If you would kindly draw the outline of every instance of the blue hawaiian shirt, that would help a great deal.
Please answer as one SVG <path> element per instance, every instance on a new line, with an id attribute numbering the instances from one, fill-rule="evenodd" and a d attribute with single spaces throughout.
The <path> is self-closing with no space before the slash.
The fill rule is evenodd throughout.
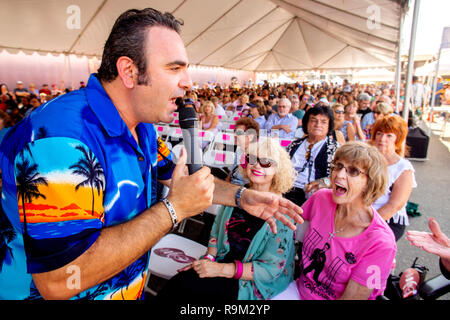
<path id="1" fill-rule="evenodd" d="M 90 77 L 87 87 L 55 98 L 37 109 L 8 132 L 0 145 L 0 160 L 3 182 L 1 197 L 0 228 L 0 299 L 41 299 L 30 274 L 50 271 L 67 265 L 82 254 L 95 242 L 103 228 L 126 222 L 157 202 L 157 180 L 170 180 L 174 167 L 171 153 L 158 137 L 152 124 L 140 123 L 136 129 L 140 144 L 135 140 L 94 73 Z M 124 270 L 110 279 L 77 295 L 73 299 L 141 299 L 148 274 L 149 253 L 148 252 Z M 76 269 L 67 268 L 68 278 L 75 275 Z M 70 285 L 76 285 L 76 278 L 72 278 Z"/>

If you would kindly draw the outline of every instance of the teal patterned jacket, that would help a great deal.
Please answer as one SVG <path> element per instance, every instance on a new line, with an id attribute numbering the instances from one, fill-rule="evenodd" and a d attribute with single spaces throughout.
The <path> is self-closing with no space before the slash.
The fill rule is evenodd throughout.
<path id="1" fill-rule="evenodd" d="M 295 250 L 294 249 L 294 235 L 292 230 L 277 220 L 277 234 L 273 234 L 269 226 L 266 221 L 255 235 L 250 244 L 242 263 L 253 262 L 253 281 L 239 279 L 239 287 L 238 300 L 268 300 L 280 293 L 288 287 L 289 283 L 293 281 L 294 261 Z M 230 250 L 227 232 L 227 225 L 233 211 L 234 207 L 223 207 L 217 215 L 212 228 L 208 246 L 216 248 L 217 250 L 216 262 L 220 262 Z"/>

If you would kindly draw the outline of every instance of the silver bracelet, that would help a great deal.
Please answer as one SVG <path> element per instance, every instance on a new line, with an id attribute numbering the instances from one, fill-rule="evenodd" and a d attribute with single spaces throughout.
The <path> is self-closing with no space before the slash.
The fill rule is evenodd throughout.
<path id="1" fill-rule="evenodd" d="M 237 191 L 235 195 L 235 203 L 238 208 L 242 209 L 241 202 L 242 193 L 247 189 L 244 187 L 240 187 Z"/>
<path id="2" fill-rule="evenodd" d="M 165 198 L 166 199 L 162 199 L 162 201 L 166 207 L 169 212 L 172 222 L 173 225 L 172 230 L 176 228 L 178 225 L 178 219 L 174 208 L 170 202 Z"/>

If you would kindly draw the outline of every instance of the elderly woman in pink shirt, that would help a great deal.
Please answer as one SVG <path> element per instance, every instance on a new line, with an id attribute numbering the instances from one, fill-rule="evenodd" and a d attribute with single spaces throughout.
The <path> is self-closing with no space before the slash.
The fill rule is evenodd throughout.
<path id="1" fill-rule="evenodd" d="M 386 162 L 382 154 L 374 147 L 362 142 L 348 142 L 337 150 L 332 164 L 331 179 L 331 189 L 320 189 L 302 205 L 304 220 L 309 223 L 302 241 L 302 255 L 300 261 L 300 276 L 282 293 L 273 298 L 277 300 L 367 300 L 372 300 L 383 293 L 396 252 L 396 244 L 392 230 L 372 206 L 373 201 L 384 193 L 388 179 Z"/>

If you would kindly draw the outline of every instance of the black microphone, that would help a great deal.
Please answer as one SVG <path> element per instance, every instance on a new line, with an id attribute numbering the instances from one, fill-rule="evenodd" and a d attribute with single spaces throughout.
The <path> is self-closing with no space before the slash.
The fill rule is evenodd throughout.
<path id="1" fill-rule="evenodd" d="M 178 98 L 175 103 L 176 103 L 178 107 L 180 128 L 182 129 L 183 140 L 187 153 L 187 163 L 189 174 L 192 174 L 201 169 L 203 165 L 202 152 L 198 138 L 199 123 L 196 112 L 194 107 L 186 107 L 186 104 L 192 104 L 191 99 L 185 99 L 189 101 L 184 101 L 180 98 Z"/>

